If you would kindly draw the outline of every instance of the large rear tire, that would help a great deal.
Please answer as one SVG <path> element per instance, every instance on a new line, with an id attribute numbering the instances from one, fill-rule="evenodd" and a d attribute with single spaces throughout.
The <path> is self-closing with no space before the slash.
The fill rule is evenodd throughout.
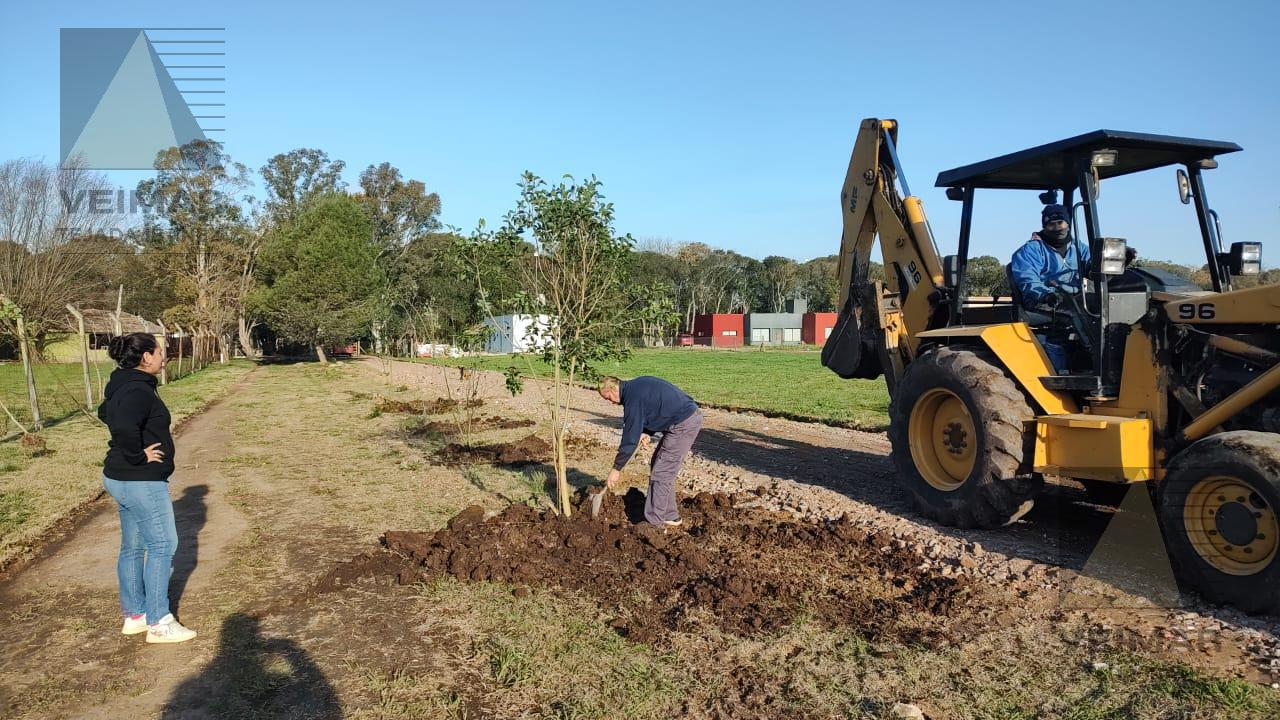
<path id="1" fill-rule="evenodd" d="M 1232 431 L 1209 436 L 1182 450 L 1170 463 L 1165 478 L 1158 488 L 1159 506 L 1167 543 L 1181 579 L 1211 601 L 1230 604 L 1250 613 L 1280 614 L 1280 434 L 1252 431 Z"/>
<path id="2" fill-rule="evenodd" d="M 941 348 L 925 353 L 910 363 L 890 405 L 890 436 L 896 469 L 923 513 L 938 522 L 952 526 L 992 528 L 1012 523 L 1031 509 L 1044 481 L 1031 471 L 1034 455 L 1034 414 L 1024 394 L 990 354 L 968 350 Z"/>

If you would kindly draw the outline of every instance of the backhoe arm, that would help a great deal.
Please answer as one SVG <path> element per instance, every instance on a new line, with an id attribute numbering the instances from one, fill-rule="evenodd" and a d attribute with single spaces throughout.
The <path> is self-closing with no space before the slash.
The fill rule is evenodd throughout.
<path id="1" fill-rule="evenodd" d="M 843 228 L 839 259 L 840 315 L 822 354 L 822 363 L 844 378 L 874 378 L 884 373 L 891 392 L 907 363 L 915 354 L 918 342 L 914 335 L 932 326 L 950 295 L 944 286 L 941 261 L 919 198 L 910 195 L 895 152 L 898 126 L 895 120 L 866 119 L 862 121 L 841 193 Z M 871 249 L 879 236 L 885 280 L 869 277 Z M 897 184 L 901 184 L 905 199 L 898 193 Z"/>

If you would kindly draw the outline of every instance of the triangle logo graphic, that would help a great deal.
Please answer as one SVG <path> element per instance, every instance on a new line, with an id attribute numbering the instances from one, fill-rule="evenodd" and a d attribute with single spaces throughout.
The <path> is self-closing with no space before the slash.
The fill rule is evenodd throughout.
<path id="1" fill-rule="evenodd" d="M 1113 609 L 1134 610 L 1156 608 L 1171 609 L 1185 607 L 1189 601 L 1180 591 L 1163 537 L 1155 507 L 1147 487 L 1131 484 L 1074 582 L 1064 583 L 1061 605 L 1073 609 Z M 1104 592 L 1100 594 L 1079 579 L 1088 577 L 1125 591 L 1128 599 L 1118 601 Z"/>
<path id="2" fill-rule="evenodd" d="M 82 90 L 90 94 L 99 85 L 101 90 L 81 128 L 68 148 L 66 144 L 69 135 L 64 117 L 64 142 L 63 163 L 77 157 L 88 167 L 96 169 L 152 169 L 158 151 L 205 137 L 144 32 L 136 29 L 130 43 L 113 76 L 103 85 L 100 69 L 98 78 L 82 84 Z M 77 110 L 81 116 L 93 98 L 78 98 L 79 103 L 72 109 L 66 108 L 64 91 L 64 112 Z M 111 30 L 115 44 L 119 48 L 119 31 Z M 110 58 L 103 58 L 103 62 L 109 64 Z"/>

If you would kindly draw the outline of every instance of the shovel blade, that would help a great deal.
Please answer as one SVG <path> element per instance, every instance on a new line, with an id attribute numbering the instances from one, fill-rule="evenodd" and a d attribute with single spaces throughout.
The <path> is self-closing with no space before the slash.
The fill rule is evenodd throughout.
<path id="1" fill-rule="evenodd" d="M 592 518 L 597 518 L 601 510 L 604 497 L 606 490 L 603 489 L 591 495 L 590 502 L 590 513 Z"/>

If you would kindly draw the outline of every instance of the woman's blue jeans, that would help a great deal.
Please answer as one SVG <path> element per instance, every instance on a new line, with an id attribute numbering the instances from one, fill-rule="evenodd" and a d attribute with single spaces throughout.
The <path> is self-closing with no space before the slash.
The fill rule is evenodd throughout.
<path id="1" fill-rule="evenodd" d="M 169 614 L 168 589 L 172 568 L 172 561 L 178 542 L 173 506 L 169 496 L 169 487 L 167 481 L 118 481 L 104 476 L 103 483 L 106 490 L 118 504 L 122 535 L 117 568 L 122 611 L 127 615 L 146 614 L 148 622 L 154 624 Z"/>

